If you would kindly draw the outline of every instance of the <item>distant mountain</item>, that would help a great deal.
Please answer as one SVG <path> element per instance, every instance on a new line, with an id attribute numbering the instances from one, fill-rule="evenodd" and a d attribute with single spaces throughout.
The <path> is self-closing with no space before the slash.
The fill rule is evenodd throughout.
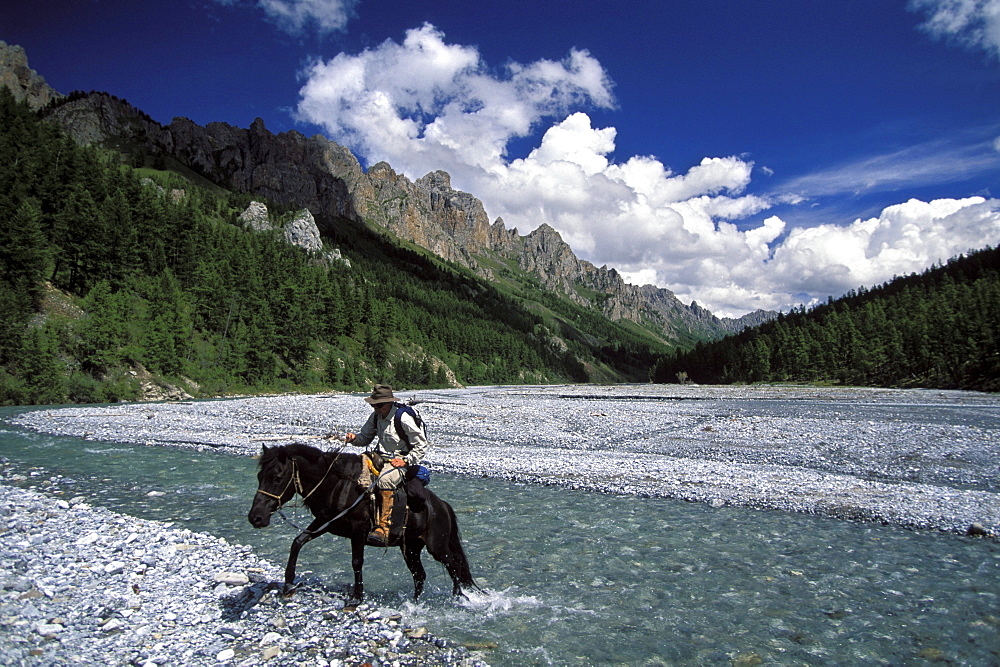
<path id="1" fill-rule="evenodd" d="M 448 173 L 436 170 L 412 182 L 383 161 L 365 171 L 350 150 L 319 135 L 308 137 L 294 131 L 273 135 L 258 118 L 247 130 L 216 122 L 203 127 L 181 117 L 164 127 L 122 99 L 100 92 L 59 95 L 28 67 L 23 50 L 0 43 L 0 79 L 21 98 L 63 127 L 79 143 L 100 145 L 118 150 L 137 163 L 188 171 L 225 189 L 262 196 L 275 203 L 311 210 L 323 235 L 336 239 L 340 224 L 362 223 L 419 246 L 444 259 L 460 264 L 516 295 L 531 281 L 613 321 L 630 321 L 664 343 L 683 346 L 717 338 L 774 319 L 778 313 L 758 311 L 737 319 L 720 319 L 696 303 L 685 305 L 670 291 L 659 287 L 627 285 L 615 269 L 580 260 L 554 229 L 544 224 L 525 236 L 506 228 L 501 218 L 490 223 L 482 202 L 471 194 L 452 189 Z"/>

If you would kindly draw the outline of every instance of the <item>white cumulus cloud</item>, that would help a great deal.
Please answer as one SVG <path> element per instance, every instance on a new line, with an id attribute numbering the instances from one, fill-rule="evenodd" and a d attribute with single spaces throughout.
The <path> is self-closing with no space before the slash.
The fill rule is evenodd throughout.
<path id="1" fill-rule="evenodd" d="M 325 127 L 334 137 L 345 141 L 371 161 L 387 160 L 404 173 L 421 175 L 436 168 L 455 172 L 456 176 L 472 167 L 487 171 L 501 166 L 510 139 L 529 135 L 543 118 L 562 115 L 572 106 L 586 103 L 608 108 L 614 104 L 610 81 L 600 64 L 585 51 L 573 50 L 561 61 L 540 60 L 529 64 L 509 63 L 499 76 L 489 70 L 475 48 L 445 43 L 443 34 L 430 24 L 409 30 L 401 44 L 390 41 L 356 55 L 340 54 L 330 60 L 314 62 L 308 69 L 298 108 L 299 118 Z"/>
<path id="2" fill-rule="evenodd" d="M 750 304 L 767 309 L 785 309 L 798 303 L 824 301 L 827 296 L 839 296 L 852 289 L 884 283 L 896 276 L 906 275 L 970 250 L 997 244 L 1000 239 L 1000 201 L 971 196 L 965 199 L 944 199 L 925 202 L 914 199 L 885 208 L 878 217 L 857 220 L 847 225 L 830 224 L 789 230 L 786 237 L 770 250 L 770 258 L 765 253 L 765 244 L 780 233 L 784 225 L 777 217 L 768 218 L 762 227 L 743 234 L 748 239 L 760 234 L 760 242 L 755 249 L 751 242 L 741 253 L 734 247 L 727 257 L 701 257 L 687 263 L 687 271 L 677 271 L 677 266 L 665 266 L 656 275 L 680 296 L 694 298 L 701 303 L 709 303 L 722 314 L 742 314 Z M 718 276 L 714 285 L 708 285 L 699 271 Z"/>
<path id="3" fill-rule="evenodd" d="M 879 217 L 845 224 L 792 229 L 774 214 L 755 224 L 747 220 L 779 203 L 796 203 L 821 193 L 921 178 L 932 181 L 941 177 L 931 158 L 913 164 L 936 146 L 880 158 L 797 182 L 792 190 L 761 196 L 749 192 L 755 164 L 739 156 L 708 157 L 678 173 L 653 156 L 638 155 L 615 161 L 615 127 L 595 127 L 585 108 L 614 108 L 613 85 L 600 63 L 586 51 L 574 49 L 564 58 L 491 67 L 474 47 L 447 43 L 441 31 L 428 23 L 407 32 L 402 42 L 388 41 L 356 54 L 343 53 L 307 67 L 297 112 L 301 120 L 322 126 L 334 140 L 347 144 L 370 164 L 383 159 L 414 180 L 437 168 L 451 172 L 453 185 L 482 199 L 488 213 L 525 235 L 545 222 L 557 230 L 580 258 L 618 269 L 633 284 L 653 283 L 674 290 L 683 301 L 696 300 L 720 316 L 737 316 L 757 308 L 781 309 L 877 283 L 964 251 L 1000 241 L 1000 206 L 982 198 L 921 202 L 914 200 L 884 210 Z M 506 152 L 512 139 L 533 136 L 541 131 L 539 142 L 525 157 L 510 159 Z M 950 167 L 974 154 L 981 162 L 982 140 L 976 153 L 958 151 Z"/>

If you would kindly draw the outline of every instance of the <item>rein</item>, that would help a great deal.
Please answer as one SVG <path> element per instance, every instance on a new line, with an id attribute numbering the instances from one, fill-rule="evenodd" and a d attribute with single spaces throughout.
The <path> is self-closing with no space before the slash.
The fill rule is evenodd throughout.
<path id="1" fill-rule="evenodd" d="M 290 523 L 303 534 L 316 535 L 321 534 L 330 524 L 346 515 L 350 511 L 356 507 L 361 500 L 374 488 L 378 480 L 377 476 L 368 487 L 346 508 L 334 517 L 330 519 L 317 528 L 311 531 L 307 529 L 302 529 L 297 526 L 286 519 Z"/>
<path id="2" fill-rule="evenodd" d="M 256 492 L 278 500 L 278 506 L 272 513 L 276 513 L 287 523 L 304 534 L 316 535 L 320 534 L 331 524 L 344 516 L 358 505 L 361 500 L 375 487 L 380 476 L 393 468 L 389 468 L 378 475 L 371 483 L 349 506 L 314 530 L 303 529 L 298 526 L 281 511 L 284 504 L 281 499 L 294 482 L 296 492 L 302 496 L 302 503 L 316 491 L 327 478 L 344 447 L 342 446 L 337 452 L 320 481 L 308 493 L 304 493 L 298 468 L 294 458 L 292 461 L 292 474 L 279 496 L 258 488 Z"/>

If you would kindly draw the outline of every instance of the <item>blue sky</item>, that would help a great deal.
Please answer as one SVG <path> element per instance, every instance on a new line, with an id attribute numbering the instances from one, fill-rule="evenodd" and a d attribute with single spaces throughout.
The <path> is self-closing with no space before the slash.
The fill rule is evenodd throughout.
<path id="1" fill-rule="evenodd" d="M 365 166 L 382 160 L 414 179 L 435 168 L 449 171 L 454 186 L 482 198 L 488 214 L 525 234 L 545 222 L 558 230 L 580 258 L 618 269 L 630 282 L 658 284 L 721 315 L 737 315 L 759 308 L 783 309 L 879 283 L 1000 239 L 1000 0 L 781 0 L 449 2 L 312 0 L 38 0 L 0 3 L 0 39 L 26 48 L 30 65 L 58 91 L 102 90 L 124 98 L 165 125 L 175 116 L 246 127 L 259 116 L 272 132 L 320 133 L 351 148 Z"/>

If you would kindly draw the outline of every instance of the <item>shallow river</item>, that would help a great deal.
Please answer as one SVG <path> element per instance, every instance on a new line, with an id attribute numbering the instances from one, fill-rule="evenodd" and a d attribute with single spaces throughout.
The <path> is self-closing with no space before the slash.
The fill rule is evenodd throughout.
<path id="1" fill-rule="evenodd" d="M 631 498 L 435 473 L 431 488 L 455 506 L 474 573 L 485 591 L 461 603 L 449 598 L 450 582 L 441 566 L 428 562 L 428 594 L 416 605 L 408 601 L 412 584 L 398 551 L 368 549 L 366 587 L 378 604 L 402 611 L 409 626 L 425 625 L 435 634 L 484 649 L 484 657 L 495 665 L 570 664 L 920 664 L 940 661 L 973 665 L 1000 664 L 1000 545 L 995 541 L 771 511 L 760 511 L 671 500 Z M 254 463 L 250 458 L 166 447 L 144 447 L 39 434 L 0 424 L 0 453 L 29 478 L 23 485 L 43 488 L 53 476 L 63 476 L 55 488 L 121 512 L 165 521 L 253 546 L 260 553 L 282 565 L 296 530 L 277 519 L 267 530 L 253 531 L 245 519 L 256 485 Z M 352 581 L 347 541 L 324 537 L 306 546 L 298 568 L 338 588 Z M 288 517 L 301 525 L 308 520 L 300 509 Z M 15 412 L 0 410 L 0 420 Z"/>

